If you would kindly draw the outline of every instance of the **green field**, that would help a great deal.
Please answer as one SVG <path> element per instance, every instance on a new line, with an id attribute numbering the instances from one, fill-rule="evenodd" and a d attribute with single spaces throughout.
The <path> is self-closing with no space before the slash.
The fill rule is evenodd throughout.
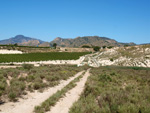
<path id="1" fill-rule="evenodd" d="M 79 57 L 90 53 L 88 52 L 51 52 L 47 53 L 36 53 L 20 54 L 0 54 L 0 63 L 7 62 L 19 62 L 34 61 L 40 61 L 55 60 L 75 60 L 79 58 Z"/>

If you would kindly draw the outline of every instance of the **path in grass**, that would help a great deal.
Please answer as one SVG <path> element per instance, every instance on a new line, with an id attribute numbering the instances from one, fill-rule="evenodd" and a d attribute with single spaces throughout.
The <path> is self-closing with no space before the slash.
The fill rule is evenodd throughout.
<path id="1" fill-rule="evenodd" d="M 79 99 L 80 95 L 84 89 L 85 84 L 89 75 L 90 75 L 89 71 L 91 70 L 89 68 L 85 74 L 84 75 L 82 79 L 81 77 L 81 79 L 77 84 L 77 86 L 66 93 L 65 97 L 59 100 L 56 104 L 56 105 L 51 108 L 51 111 L 47 112 L 48 113 L 67 113 L 69 112 L 69 108 L 73 105 L 73 103 Z"/>
<path id="2" fill-rule="evenodd" d="M 0 113 L 32 113 L 34 109 L 35 106 L 39 105 L 48 98 L 59 90 L 61 90 L 63 88 L 73 80 L 82 74 L 85 71 L 82 71 L 76 74 L 76 75 L 65 81 L 64 80 L 60 82 L 60 84 L 54 87 L 50 88 L 46 90 L 42 93 L 35 91 L 37 92 L 29 93 L 25 96 L 24 95 L 24 99 L 19 99 L 19 101 L 14 103 L 15 102 L 9 102 L 2 105 L 0 105 Z"/>

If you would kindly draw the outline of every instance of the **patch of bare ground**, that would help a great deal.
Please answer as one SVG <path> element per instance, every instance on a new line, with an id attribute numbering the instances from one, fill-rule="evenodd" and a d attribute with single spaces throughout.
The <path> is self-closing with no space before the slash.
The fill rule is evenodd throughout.
<path id="1" fill-rule="evenodd" d="M 0 66 L 0 69 L 11 68 L 22 67 L 20 66 Z"/>

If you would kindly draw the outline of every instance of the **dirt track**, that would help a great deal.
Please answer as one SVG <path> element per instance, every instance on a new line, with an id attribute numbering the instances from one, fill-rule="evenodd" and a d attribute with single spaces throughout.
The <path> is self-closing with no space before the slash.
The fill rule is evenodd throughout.
<path id="1" fill-rule="evenodd" d="M 86 84 L 87 79 L 90 74 L 89 73 L 90 69 L 88 69 L 86 73 L 84 75 L 82 79 L 78 82 L 76 87 L 67 92 L 65 97 L 61 99 L 59 99 L 61 100 L 57 102 L 55 106 L 50 109 L 52 110 L 46 113 L 67 113 L 69 112 L 69 108 L 73 105 L 73 103 L 79 99 L 80 95 L 82 92 L 84 88 L 85 82 Z"/>
<path id="2" fill-rule="evenodd" d="M 37 91 L 33 93 L 28 93 L 25 97 L 24 95 L 24 99 L 19 99 L 19 101 L 14 103 L 15 102 L 9 102 L 2 105 L 0 105 L 0 111 L 1 109 L 0 113 L 32 113 L 34 109 L 35 106 L 39 105 L 48 98 L 59 90 L 60 90 L 73 80 L 82 74 L 84 71 L 77 73 L 76 75 L 72 77 L 65 81 L 61 81 L 60 84 L 54 87 L 50 88 L 46 90 L 42 93 L 38 92 Z"/>

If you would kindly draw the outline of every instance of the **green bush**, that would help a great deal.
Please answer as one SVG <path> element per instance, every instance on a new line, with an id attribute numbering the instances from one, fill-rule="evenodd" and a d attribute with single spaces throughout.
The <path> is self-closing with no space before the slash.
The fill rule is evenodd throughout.
<path id="1" fill-rule="evenodd" d="M 95 51 L 99 51 L 100 47 L 98 46 L 94 46 L 93 49 Z"/>
<path id="2" fill-rule="evenodd" d="M 33 75 L 28 75 L 27 77 L 27 81 L 30 82 L 32 82 L 35 78 L 35 76 Z"/>
<path id="3" fill-rule="evenodd" d="M 106 48 L 110 49 L 114 47 L 113 46 L 109 46 Z"/>
<path id="4" fill-rule="evenodd" d="M 21 66 L 25 69 L 29 70 L 33 68 L 33 65 L 31 64 L 24 64 Z"/>
<path id="5" fill-rule="evenodd" d="M 83 45 L 82 48 L 92 48 L 88 45 Z"/>
<path id="6" fill-rule="evenodd" d="M 15 92 L 11 91 L 8 95 L 9 99 L 12 101 L 16 101 L 16 98 L 17 96 Z"/>
<path id="7" fill-rule="evenodd" d="M 3 75 L 0 74 L 0 94 L 1 96 L 4 92 L 7 86 L 6 80 Z"/>
<path id="8" fill-rule="evenodd" d="M 7 89 L 9 93 L 10 92 L 12 91 L 15 92 L 15 93 L 17 97 L 21 95 L 21 93 L 22 95 L 26 87 L 26 85 L 23 81 L 19 81 L 17 78 L 13 78 L 10 82 L 10 87 Z"/>
<path id="9" fill-rule="evenodd" d="M 109 60 L 113 62 L 114 61 L 113 58 L 109 58 L 111 59 Z"/>
<path id="10" fill-rule="evenodd" d="M 104 50 L 106 47 L 106 46 L 102 46 Z"/>
<path id="11" fill-rule="evenodd" d="M 5 90 L 6 86 L 6 83 L 0 81 L 0 90 Z"/>
<path id="12" fill-rule="evenodd" d="M 34 83 L 33 86 L 34 89 L 36 90 L 40 88 L 40 87 L 39 83 Z"/>

